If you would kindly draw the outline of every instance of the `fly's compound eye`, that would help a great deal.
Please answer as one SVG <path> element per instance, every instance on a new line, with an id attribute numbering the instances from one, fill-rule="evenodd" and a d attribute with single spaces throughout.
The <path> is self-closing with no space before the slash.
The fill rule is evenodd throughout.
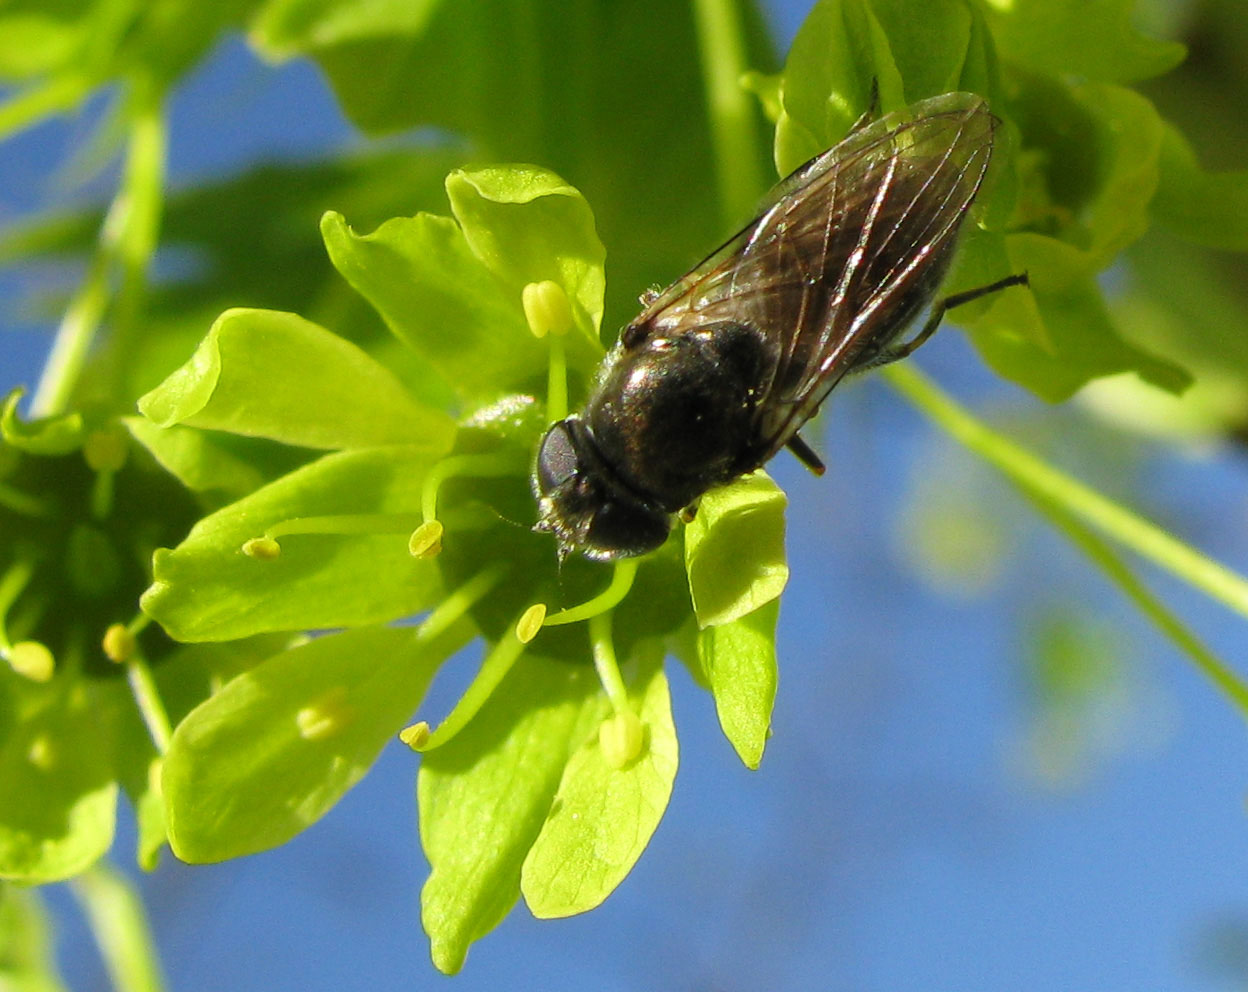
<path id="1" fill-rule="evenodd" d="M 539 495 L 546 496 L 574 477 L 579 472 L 579 459 L 566 421 L 560 421 L 550 428 L 543 439 L 537 458 L 536 473 Z"/>

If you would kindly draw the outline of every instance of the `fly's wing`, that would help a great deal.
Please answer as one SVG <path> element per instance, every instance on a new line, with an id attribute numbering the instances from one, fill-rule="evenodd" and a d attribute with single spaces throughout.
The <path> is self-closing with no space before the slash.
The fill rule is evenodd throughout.
<path id="1" fill-rule="evenodd" d="M 758 219 L 658 296 L 624 333 L 624 347 L 653 334 L 669 336 L 730 320 L 756 328 L 770 344 L 770 364 L 757 386 L 757 438 L 759 464 L 785 445 L 843 376 L 893 342 L 935 293 L 948 265 L 959 227 L 988 167 L 995 121 L 981 98 L 960 92 L 929 99 L 857 130 L 833 148 L 800 167 L 777 187 Z"/>

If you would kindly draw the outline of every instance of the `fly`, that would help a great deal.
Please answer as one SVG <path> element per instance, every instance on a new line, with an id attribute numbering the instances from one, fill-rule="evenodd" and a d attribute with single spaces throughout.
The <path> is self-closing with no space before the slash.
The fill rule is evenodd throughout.
<path id="1" fill-rule="evenodd" d="M 980 97 L 960 92 L 937 96 L 871 122 L 862 121 L 839 143 L 801 166 L 775 188 L 755 220 L 675 283 L 648 299 L 604 361 L 585 409 L 550 426 L 539 448 L 533 486 L 540 506 L 536 529 L 554 534 L 561 558 L 575 552 L 603 561 L 644 554 L 662 545 L 677 514 L 707 491 L 760 467 L 786 446 L 818 474 L 824 466 L 797 433 L 843 376 L 907 357 L 935 331 L 947 309 L 1010 286 L 1027 284 L 1024 273 L 936 301 L 953 256 L 959 232 L 987 171 L 997 121 Z M 930 306 L 929 316 L 916 333 L 906 336 L 914 320 Z"/>

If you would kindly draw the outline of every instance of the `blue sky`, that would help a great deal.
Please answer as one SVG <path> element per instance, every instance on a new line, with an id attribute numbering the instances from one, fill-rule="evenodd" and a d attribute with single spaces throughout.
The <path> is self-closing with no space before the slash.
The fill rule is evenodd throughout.
<path id="1" fill-rule="evenodd" d="M 760 771 L 743 770 L 717 728 L 711 701 L 674 667 L 674 703 L 683 750 L 673 803 L 640 865 L 604 907 L 579 919 L 538 923 L 522 907 L 471 952 L 457 989 L 484 989 L 897 990 L 1214 989 L 1240 987 L 1212 959 L 1248 945 L 1248 838 L 1244 728 L 1236 714 L 1106 583 L 1000 483 L 956 450 L 879 382 L 867 378 L 839 389 L 812 437 L 830 469 L 816 480 L 784 454 L 771 467 L 790 495 L 791 580 L 780 618 L 781 684 L 772 739 Z M 140 879 L 173 990 L 235 990 L 451 987 L 431 968 L 419 920 L 419 890 L 426 872 L 414 831 L 414 755 L 397 745 L 323 822 L 280 850 L 215 867 L 187 867 L 166 856 L 160 870 Z M 1097 481 L 1098 452 L 1111 451 L 1144 486 L 1137 507 L 1243 572 L 1248 569 L 1248 463 L 1241 453 L 1216 452 L 1194 459 L 1115 435 L 1075 409 L 1047 409 L 986 373 L 959 332 L 946 328 L 916 358 L 923 369 L 1005 431 L 1048 442 L 1072 439 L 1074 469 Z M 263 68 L 233 39 L 190 79 L 174 106 L 170 174 L 179 183 L 275 156 L 310 156 L 354 140 L 313 68 L 303 64 Z M 1062 615 L 1105 630 L 1105 651 L 1114 661 L 1112 704 L 1078 724 L 1091 741 L 1069 778 L 1047 782 L 1026 759 L 1040 713 L 1029 690 L 1026 661 L 1035 626 Z M 996 580 L 976 595 L 941 592 L 916 571 L 901 522 L 943 487 L 952 509 L 1001 540 Z M 0 149 L 0 223 L 47 202 L 55 192 L 48 179 L 82 123 L 41 127 Z M 1224 658 L 1244 659 L 1244 621 L 1159 576 L 1144 572 Z M 73 989 L 105 987 L 89 938 L 66 892 L 53 889 L 61 960 Z M 48 337 L 36 320 L 0 334 L 0 390 L 34 379 Z M 230 115 L 229 141 L 206 141 L 197 120 Z M 782 36 L 796 28 L 798 4 L 776 15 Z M 115 856 L 125 865 L 133 835 L 127 825 Z"/>

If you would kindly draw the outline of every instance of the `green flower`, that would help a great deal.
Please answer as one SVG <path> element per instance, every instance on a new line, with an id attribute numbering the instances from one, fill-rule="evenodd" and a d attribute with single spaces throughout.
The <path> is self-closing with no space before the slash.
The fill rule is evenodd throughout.
<path id="1" fill-rule="evenodd" d="M 213 642 L 310 630 L 332 631 L 280 650 L 226 684 L 179 723 L 165 757 L 162 779 L 170 845 L 186 861 L 215 861 L 280 845 L 323 815 L 368 769 L 386 742 L 399 735 L 423 753 L 418 786 L 421 834 L 433 871 L 424 891 L 424 920 L 439 968 L 457 970 L 471 941 L 493 926 L 521 894 L 537 916 L 562 916 L 593 908 L 617 886 L 643 851 L 668 801 L 678 763 L 663 657 L 675 649 L 714 692 L 728 738 L 751 767 L 761 759 L 775 690 L 775 602 L 784 585 L 782 494 L 760 473 L 707 497 L 696 521 L 653 556 L 611 568 L 577 560 L 560 568 L 550 536 L 535 533 L 530 474 L 537 441 L 559 407 L 582 399 L 599 360 L 605 253 L 582 195 L 549 172 L 521 165 L 452 173 L 446 182 L 454 219 L 425 214 L 388 221 L 372 234 L 357 236 L 337 214 L 327 214 L 321 226 L 333 263 L 450 392 L 447 409 L 431 408 L 381 363 L 343 339 L 293 314 L 234 309 L 221 316 L 191 359 L 139 402 L 148 423 L 135 432 L 159 460 L 189 484 L 192 463 L 176 453 L 191 435 L 211 446 L 221 431 L 324 452 L 202 519 L 176 548 L 158 551 L 142 609 L 179 641 Z M 438 728 L 411 722 L 438 667 L 471 643 L 480 643 L 481 670 Z"/>

